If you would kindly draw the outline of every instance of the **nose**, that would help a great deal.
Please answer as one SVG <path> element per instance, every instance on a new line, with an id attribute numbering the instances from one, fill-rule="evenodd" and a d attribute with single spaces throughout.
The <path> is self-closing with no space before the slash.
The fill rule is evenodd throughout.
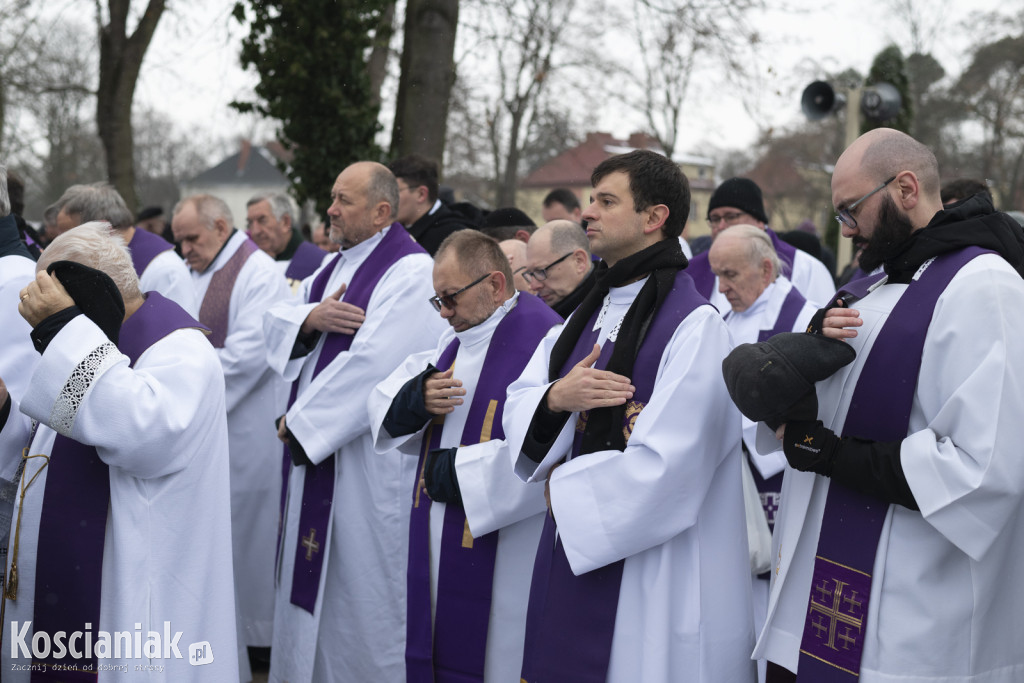
<path id="1" fill-rule="evenodd" d="M 589 222 L 597 219 L 596 213 L 594 209 L 595 205 L 592 201 L 587 207 L 581 214 L 581 219 Z"/>
<path id="2" fill-rule="evenodd" d="M 534 292 L 538 291 L 542 288 L 543 284 L 541 281 L 535 278 L 531 278 L 527 283 L 529 291 Z"/>
<path id="3" fill-rule="evenodd" d="M 332 202 L 327 211 L 328 215 L 332 217 L 336 217 L 340 215 L 338 208 L 338 203 L 336 202 Z"/>
<path id="4" fill-rule="evenodd" d="M 841 222 L 841 235 L 845 238 L 852 238 L 858 234 L 858 228 L 852 228 L 845 223 L 846 222 Z"/>

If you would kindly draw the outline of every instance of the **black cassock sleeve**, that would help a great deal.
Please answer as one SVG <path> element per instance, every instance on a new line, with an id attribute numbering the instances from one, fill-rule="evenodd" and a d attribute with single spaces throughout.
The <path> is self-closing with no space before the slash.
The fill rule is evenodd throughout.
<path id="1" fill-rule="evenodd" d="M 424 427 L 434 416 L 426 411 L 423 386 L 426 379 L 439 370 L 430 363 L 423 372 L 407 381 L 395 396 L 383 421 L 383 427 L 391 437 L 397 437 L 415 433 Z"/>
<path id="2" fill-rule="evenodd" d="M 536 463 L 541 463 L 571 414 L 567 412 L 555 412 L 548 409 L 546 400 L 547 394 L 546 392 L 533 416 L 522 447 L 522 452 L 531 460 Z"/>

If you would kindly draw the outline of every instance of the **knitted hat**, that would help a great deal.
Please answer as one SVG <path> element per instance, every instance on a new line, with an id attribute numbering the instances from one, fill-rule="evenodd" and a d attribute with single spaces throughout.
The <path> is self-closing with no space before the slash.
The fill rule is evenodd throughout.
<path id="1" fill-rule="evenodd" d="M 814 384 L 830 376 L 855 358 L 856 353 L 848 343 L 819 335 L 804 333 L 781 333 L 759 343 L 738 345 L 723 361 L 723 375 L 730 395 L 740 412 L 753 421 L 764 421 L 773 429 L 790 419 L 814 420 L 818 411 Z"/>
<path id="2" fill-rule="evenodd" d="M 767 223 L 768 219 L 764 207 L 762 193 L 758 185 L 751 180 L 746 178 L 735 177 L 722 182 L 712 195 L 708 205 L 708 213 L 719 207 L 732 207 L 750 215 L 759 221 Z"/>
<path id="3" fill-rule="evenodd" d="M 522 211 L 513 207 L 501 208 L 491 211 L 485 218 L 481 227 L 484 229 L 502 227 L 523 227 L 527 226 L 536 227 L 535 222 L 526 214 Z"/>

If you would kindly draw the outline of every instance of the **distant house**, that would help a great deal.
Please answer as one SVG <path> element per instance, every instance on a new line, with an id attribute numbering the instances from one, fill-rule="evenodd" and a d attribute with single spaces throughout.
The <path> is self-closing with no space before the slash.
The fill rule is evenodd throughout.
<path id="1" fill-rule="evenodd" d="M 249 141 L 243 140 L 239 151 L 181 185 L 181 196 L 186 197 L 190 195 L 204 193 L 216 196 L 224 200 L 230 208 L 236 228 L 246 230 L 246 203 L 255 193 L 286 192 L 290 185 L 286 176 L 277 168 L 274 155 L 265 147 L 252 145 Z"/>
<path id="2" fill-rule="evenodd" d="M 517 206 L 531 216 L 540 225 L 542 202 L 547 193 L 556 188 L 567 188 L 573 191 L 580 200 L 581 206 L 587 206 L 591 189 L 590 179 L 593 169 L 600 163 L 611 156 L 637 149 L 649 149 L 663 153 L 659 143 L 651 136 L 641 133 L 634 133 L 626 140 L 617 139 L 608 133 L 590 132 L 581 144 L 560 154 L 528 175 L 520 184 L 517 196 Z M 715 169 L 713 160 L 702 157 L 676 154 L 674 160 L 678 163 L 690 182 L 692 199 L 689 220 L 687 226 L 687 236 L 691 238 L 709 232 L 708 226 L 703 219 L 710 196 L 715 187 Z"/>

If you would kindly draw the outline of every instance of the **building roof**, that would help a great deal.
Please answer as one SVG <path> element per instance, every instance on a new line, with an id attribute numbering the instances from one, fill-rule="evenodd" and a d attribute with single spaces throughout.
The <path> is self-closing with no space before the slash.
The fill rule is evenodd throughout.
<path id="1" fill-rule="evenodd" d="M 648 149 L 661 153 L 665 153 L 656 139 L 644 133 L 632 133 L 628 140 L 615 139 L 611 134 L 602 132 L 590 132 L 582 144 L 563 152 L 529 174 L 518 186 L 523 188 L 586 187 L 590 185 L 591 174 L 596 166 L 611 156 L 639 149 Z M 713 166 L 713 160 L 707 158 L 683 155 L 676 155 L 675 162 L 682 164 L 691 164 L 701 166 Z M 713 187 L 713 179 L 699 180 L 690 177 L 691 186 L 708 184 Z"/>
<path id="2" fill-rule="evenodd" d="M 247 141 L 243 141 L 241 149 L 214 166 L 191 179 L 187 184 L 192 186 L 201 185 L 265 185 L 288 184 L 288 180 L 276 166 L 272 155 L 265 147 L 252 145 Z"/>

